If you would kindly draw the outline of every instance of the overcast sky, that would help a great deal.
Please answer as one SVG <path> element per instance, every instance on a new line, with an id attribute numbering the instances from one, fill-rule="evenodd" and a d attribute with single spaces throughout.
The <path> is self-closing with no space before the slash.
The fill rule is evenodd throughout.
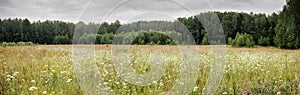
<path id="1" fill-rule="evenodd" d="M 263 13 L 269 14 L 280 11 L 285 4 L 285 0 L 0 0 L 0 18 L 27 18 L 31 20 L 60 20 L 70 22 L 74 22 L 83 21 L 87 22 L 91 21 L 94 22 L 113 21 L 118 19 L 123 23 L 135 21 L 140 20 L 173 20 L 179 17 L 184 17 L 193 15 L 208 11 L 227 11 Z"/>

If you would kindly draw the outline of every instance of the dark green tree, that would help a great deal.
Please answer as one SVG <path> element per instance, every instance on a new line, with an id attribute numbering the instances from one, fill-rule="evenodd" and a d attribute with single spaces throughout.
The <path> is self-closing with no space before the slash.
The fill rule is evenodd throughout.
<path id="1" fill-rule="evenodd" d="M 276 34 L 275 40 L 274 41 L 277 47 L 281 48 L 285 48 L 292 49 L 299 48 L 299 41 L 297 40 L 300 36 L 299 34 L 300 30 L 299 25 L 300 27 L 300 1 L 298 0 L 287 0 L 287 5 L 286 5 L 283 7 L 283 11 L 279 14 L 278 21 L 278 23 L 275 30 Z"/>

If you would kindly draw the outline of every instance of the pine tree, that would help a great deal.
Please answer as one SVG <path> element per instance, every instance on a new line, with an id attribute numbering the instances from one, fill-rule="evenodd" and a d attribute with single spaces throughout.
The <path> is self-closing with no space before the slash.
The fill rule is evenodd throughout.
<path id="1" fill-rule="evenodd" d="M 300 23 L 300 0 L 287 0 L 287 4 L 288 5 L 284 6 L 283 11 L 279 14 L 278 23 L 275 29 L 276 34 L 275 41 L 276 46 L 277 46 L 280 48 L 296 49 L 300 47 L 296 46 L 299 45 L 299 41 L 297 40 L 300 36 L 299 37 L 300 27 L 299 29 Z"/>

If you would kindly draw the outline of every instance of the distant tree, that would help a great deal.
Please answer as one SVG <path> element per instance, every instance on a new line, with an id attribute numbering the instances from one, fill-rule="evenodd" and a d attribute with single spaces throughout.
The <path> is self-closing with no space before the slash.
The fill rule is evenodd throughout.
<path id="1" fill-rule="evenodd" d="M 277 47 L 281 48 L 285 48 L 292 49 L 299 48 L 299 44 L 300 32 L 299 34 L 300 28 L 299 29 L 300 23 L 300 1 L 298 0 L 287 0 L 287 5 L 284 6 L 282 12 L 281 11 L 278 17 L 278 23 L 275 29 L 276 36 L 274 41 Z"/>
<path id="2" fill-rule="evenodd" d="M 202 41 L 202 45 L 209 45 L 209 42 L 208 35 L 206 34 L 203 39 Z"/>
<path id="3" fill-rule="evenodd" d="M 68 36 L 56 36 L 54 39 L 53 44 L 70 44 L 70 38 L 69 40 Z"/>
<path id="4" fill-rule="evenodd" d="M 22 24 L 22 28 L 21 41 L 26 41 L 24 42 L 31 41 L 33 40 L 31 39 L 33 35 L 30 34 L 33 34 L 31 30 L 31 24 L 29 20 L 28 19 L 24 19 L 26 20 L 23 20 Z"/>

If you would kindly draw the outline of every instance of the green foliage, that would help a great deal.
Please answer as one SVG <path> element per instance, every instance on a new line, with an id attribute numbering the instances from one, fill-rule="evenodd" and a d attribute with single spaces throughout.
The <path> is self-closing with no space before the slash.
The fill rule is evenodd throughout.
<path id="1" fill-rule="evenodd" d="M 166 42 L 167 45 L 176 45 L 176 44 L 173 40 L 169 39 L 167 39 Z"/>
<path id="2" fill-rule="evenodd" d="M 209 29 L 204 29 L 198 17 L 206 17 L 213 12 L 208 12 L 206 13 L 202 13 L 198 15 L 189 17 L 178 18 L 177 21 L 140 21 L 126 24 L 122 24 L 118 21 L 112 22 L 113 23 L 104 22 L 100 24 L 92 23 L 87 24 L 83 22 L 73 23 L 69 23 L 58 21 L 48 21 L 41 22 L 39 21 L 31 23 L 28 19 L 8 19 L 0 20 L 1 29 L 0 34 L 0 41 L 5 42 L 9 42 L 30 41 L 35 43 L 48 44 L 67 44 L 71 43 L 71 39 L 76 44 L 89 44 L 93 43 L 93 40 L 96 40 L 96 44 L 111 44 L 112 40 L 114 36 L 117 32 L 125 32 L 123 33 L 146 31 L 151 32 L 151 30 L 156 31 L 161 31 L 165 32 L 172 31 L 176 32 L 172 34 L 187 32 L 190 32 L 192 36 L 195 40 L 196 44 L 202 44 L 206 34 L 205 30 L 216 31 L 220 29 L 214 29 L 215 24 L 208 20 L 203 21 L 213 25 L 206 25 L 209 26 L 214 26 Z M 272 30 L 273 26 L 266 26 L 265 23 L 272 23 L 276 20 L 271 20 L 268 22 L 266 22 L 268 18 L 264 14 L 251 16 L 252 14 L 229 12 L 219 13 L 221 12 L 215 12 L 220 17 L 212 19 L 220 19 L 226 36 L 234 38 L 238 30 L 239 31 L 244 31 L 249 34 L 252 31 L 259 31 L 260 28 L 256 28 L 252 27 L 255 23 L 250 22 L 256 19 L 254 18 L 262 18 L 257 20 L 259 26 Z M 170 44 L 174 45 L 175 43 L 171 42 L 167 36 L 161 34 L 153 33 L 143 33 L 142 35 L 138 35 L 137 39 L 132 44 L 142 44 L 144 45 L 149 43 L 152 41 L 157 44 L 165 45 Z M 256 33 L 254 34 L 260 36 L 260 33 Z M 261 25 L 258 21 L 264 22 Z M 95 37 L 90 35 L 97 35 Z M 76 32 L 76 35 L 73 33 Z M 69 41 L 66 39 L 69 38 Z M 23 27 L 16 27 L 21 26 Z"/>
<path id="3" fill-rule="evenodd" d="M 0 45 L 1 46 L 5 47 L 10 46 L 32 46 L 37 45 L 31 42 L 16 42 L 18 43 L 12 42 L 2 42 Z"/>
<path id="4" fill-rule="evenodd" d="M 248 34 L 244 33 L 241 34 L 239 33 L 238 32 L 234 40 L 230 39 L 228 40 L 232 40 L 230 42 L 232 46 L 237 47 L 254 47 L 255 43 L 252 36 Z"/>
<path id="5" fill-rule="evenodd" d="M 270 40 L 271 39 L 267 37 L 263 37 L 261 36 L 258 41 L 258 45 L 266 46 L 270 46 L 271 45 Z"/>
<path id="6" fill-rule="evenodd" d="M 300 38 L 298 37 L 297 36 L 295 46 L 297 49 L 300 48 Z"/>
<path id="7" fill-rule="evenodd" d="M 97 36 L 98 40 L 97 38 L 96 41 L 100 41 L 95 43 L 102 44 L 112 44 L 113 38 L 114 38 L 114 34 L 110 33 L 106 33 L 108 34 L 98 35 Z"/>
<path id="8" fill-rule="evenodd" d="M 255 43 L 253 37 L 249 35 L 247 36 L 246 34 L 246 47 L 254 47 Z"/>
<path id="9" fill-rule="evenodd" d="M 17 44 L 15 45 L 20 46 L 25 46 L 26 45 L 25 42 L 17 42 Z"/>
<path id="10" fill-rule="evenodd" d="M 68 36 L 56 36 L 54 39 L 53 43 L 56 44 L 70 44 L 70 38 L 69 40 Z"/>
<path id="11" fill-rule="evenodd" d="M 209 39 L 207 34 L 206 34 L 203 39 L 202 41 L 202 45 L 209 45 Z"/>
<path id="12" fill-rule="evenodd" d="M 130 32 L 124 33 L 120 33 L 115 35 L 115 39 L 120 39 L 115 43 L 124 44 L 138 45 L 136 44 L 145 45 L 176 45 L 176 42 L 172 40 L 169 36 L 171 36 L 175 38 L 180 38 L 181 34 L 174 31 L 158 31 L 152 30 L 146 31 L 140 30 L 142 31 Z M 112 38 L 110 39 L 104 39 L 103 37 L 109 36 L 104 34 L 105 35 L 98 35 L 96 41 L 97 39 L 97 43 L 103 44 L 103 41 L 107 41 L 111 42 L 113 39 L 114 35 L 111 35 Z M 173 40 L 177 40 L 179 39 L 175 39 Z"/>
<path id="13" fill-rule="evenodd" d="M 93 44 L 97 43 L 98 40 L 95 39 L 100 38 L 98 37 L 96 36 L 98 35 L 92 34 L 88 34 L 84 33 L 81 37 L 79 37 L 78 41 L 74 43 L 79 44 Z M 100 39 L 101 38 L 102 38 L 101 36 Z"/>
<path id="14" fill-rule="evenodd" d="M 14 42 L 3 42 L 2 41 L 1 46 L 5 47 L 10 46 L 16 46 L 16 43 Z"/>
<path id="15" fill-rule="evenodd" d="M 156 44 L 152 41 L 151 42 L 146 45 L 148 45 L 152 46 Z"/>
<path id="16" fill-rule="evenodd" d="M 235 43 L 234 42 L 234 38 L 233 40 L 230 36 L 228 39 L 228 44 L 230 45 L 234 45 Z"/>
<path id="17" fill-rule="evenodd" d="M 300 1 L 298 0 L 289 0 L 288 2 L 287 0 L 287 5 L 283 7 L 283 11 L 279 14 L 278 19 L 278 23 L 275 29 L 276 33 L 276 36 L 274 41 L 277 47 L 282 48 L 292 49 L 296 49 L 300 48 L 299 45 L 299 38 L 298 40 L 300 33 L 299 34 L 300 28 L 299 29 L 300 24 Z"/>
<path id="18" fill-rule="evenodd" d="M 38 45 L 31 42 L 25 42 L 25 45 L 27 46 L 31 46 Z"/>

